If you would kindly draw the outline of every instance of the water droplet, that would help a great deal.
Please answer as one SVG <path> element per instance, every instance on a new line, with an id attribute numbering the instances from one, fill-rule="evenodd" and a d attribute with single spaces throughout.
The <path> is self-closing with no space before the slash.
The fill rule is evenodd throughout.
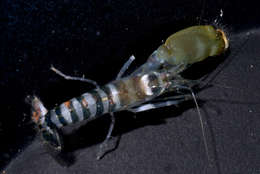
<path id="1" fill-rule="evenodd" d="M 220 17 L 223 17 L 223 10 L 221 8 L 220 13 Z"/>

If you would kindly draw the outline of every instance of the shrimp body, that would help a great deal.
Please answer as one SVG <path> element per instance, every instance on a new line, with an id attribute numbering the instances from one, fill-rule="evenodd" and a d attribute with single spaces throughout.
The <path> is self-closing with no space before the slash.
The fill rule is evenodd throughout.
<path id="1" fill-rule="evenodd" d="M 65 126 L 71 125 L 80 122 L 84 120 L 89 121 L 94 119 L 107 113 L 111 113 L 119 111 L 128 109 L 134 107 L 151 100 L 165 92 L 170 85 L 170 82 L 168 78 L 167 72 L 160 72 L 152 71 L 152 72 L 130 76 L 111 82 L 104 86 L 83 94 L 81 96 L 73 98 L 61 104 L 53 109 L 48 111 L 43 105 L 41 101 L 36 97 L 32 100 L 33 106 L 33 119 L 41 129 L 43 133 L 43 137 L 45 141 L 49 142 L 58 148 L 62 148 L 61 147 L 60 137 L 54 132 Z"/>
<path id="2" fill-rule="evenodd" d="M 121 78 L 121 75 L 115 80 L 102 87 L 97 86 L 97 88 L 78 97 L 73 98 L 48 111 L 37 97 L 32 97 L 32 119 L 38 126 L 42 135 L 44 142 L 58 150 L 62 150 L 62 138 L 58 131 L 63 127 L 84 121 L 90 121 L 107 113 L 113 113 L 118 111 L 127 110 L 135 112 L 139 112 L 151 109 L 177 104 L 188 99 L 191 99 L 191 95 L 187 96 L 181 92 L 179 96 L 172 96 L 171 101 L 157 102 L 154 99 L 167 92 L 173 92 L 178 93 L 180 88 L 192 93 L 196 105 L 195 97 L 191 89 L 194 85 L 194 81 L 182 78 L 179 73 L 186 69 L 189 65 L 203 60 L 210 56 L 215 56 L 224 52 L 228 47 L 228 41 L 223 31 L 214 29 L 212 26 L 194 26 L 180 31 L 170 36 L 165 43 L 155 50 L 145 63 L 127 77 Z M 67 79 L 77 80 L 78 78 L 67 76 L 56 70 L 54 71 Z M 106 139 L 111 135 L 113 124 L 111 129 Z M 124 67 L 120 70 L 126 70 Z M 90 80 L 83 80 L 90 82 Z"/>
<path id="3" fill-rule="evenodd" d="M 79 97 L 73 98 L 63 103 L 57 107 L 49 111 L 46 115 L 46 117 L 50 117 L 50 119 L 55 125 L 58 128 L 65 126 L 85 120 L 91 120 L 110 112 L 115 112 L 136 106 L 140 104 L 150 100 L 158 96 L 166 90 L 166 84 L 163 80 L 160 73 L 156 72 L 150 72 L 150 73 L 128 77 L 114 81 L 102 87 L 94 89 L 89 92 L 83 94 Z"/>

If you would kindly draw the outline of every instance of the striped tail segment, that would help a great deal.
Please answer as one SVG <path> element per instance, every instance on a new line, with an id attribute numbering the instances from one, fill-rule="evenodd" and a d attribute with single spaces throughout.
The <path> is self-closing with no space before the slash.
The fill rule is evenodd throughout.
<path id="1" fill-rule="evenodd" d="M 49 111 L 46 116 L 58 128 L 69 125 L 86 120 L 92 120 L 102 115 L 107 113 L 112 112 L 123 110 L 127 108 L 135 106 L 159 95 L 164 91 L 163 83 L 159 73 L 154 72 L 121 79 L 110 83 L 100 88 L 97 88 L 87 93 L 85 93 L 79 97 L 73 98 L 70 100 L 63 103 L 57 107 Z"/>
<path id="2" fill-rule="evenodd" d="M 44 107 L 43 103 L 35 96 L 31 97 L 32 96 L 28 96 L 27 100 L 28 99 L 32 106 L 32 120 L 38 127 L 38 129 L 41 134 L 42 139 L 46 145 L 56 152 L 58 152 L 62 149 L 63 145 L 62 137 L 60 137 L 59 132 L 56 128 L 56 124 L 55 126 L 50 120 L 49 117 L 46 117 L 47 113 L 48 115 L 48 110 Z"/>
<path id="3" fill-rule="evenodd" d="M 65 102 L 53 109 L 48 112 L 46 116 L 53 123 L 59 128 L 79 122 L 80 122 L 84 120 L 92 120 L 102 115 L 107 113 L 112 112 L 120 108 L 119 100 L 117 96 L 117 91 L 114 85 L 110 84 L 109 84 L 105 86 L 104 87 L 93 90 L 87 93 L 82 94 L 80 97 L 73 98 L 68 101 Z"/>

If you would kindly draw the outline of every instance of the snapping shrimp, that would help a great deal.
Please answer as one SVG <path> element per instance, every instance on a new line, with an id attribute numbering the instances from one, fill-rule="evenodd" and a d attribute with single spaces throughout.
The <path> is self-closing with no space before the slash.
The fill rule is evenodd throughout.
<path id="1" fill-rule="evenodd" d="M 32 119 L 39 128 L 42 137 L 45 143 L 52 148 L 58 151 L 62 150 L 64 146 L 62 141 L 62 137 L 59 132 L 62 127 L 84 121 L 90 121 L 110 112 L 112 121 L 107 135 L 100 149 L 106 144 L 110 137 L 115 123 L 115 119 L 113 113 L 120 111 L 127 110 L 133 112 L 140 112 L 161 107 L 175 105 L 187 100 L 194 99 L 200 119 L 204 138 L 204 130 L 201 116 L 195 96 L 192 89 L 197 83 L 197 81 L 186 79 L 180 76 L 181 72 L 194 63 L 202 61 L 208 57 L 221 54 L 227 50 L 229 46 L 228 40 L 224 32 L 209 25 L 204 26 L 193 26 L 182 30 L 172 35 L 156 50 L 151 54 L 145 63 L 128 76 L 121 77 L 134 59 L 133 55 L 123 66 L 115 80 L 101 87 L 93 80 L 76 77 L 67 76 L 55 68 L 51 67 L 53 71 L 67 79 L 74 80 L 79 80 L 91 83 L 97 87 L 93 90 L 83 94 L 81 96 L 73 98 L 50 110 L 46 109 L 38 97 L 34 96 L 31 101 L 32 107 Z M 172 93 L 172 97 L 163 99 L 159 102 L 155 100 L 164 93 Z M 106 153 L 101 150 L 96 159 L 100 159 Z M 188 93 L 179 93 L 180 89 Z M 204 139 L 205 145 L 207 151 L 207 145 Z"/>

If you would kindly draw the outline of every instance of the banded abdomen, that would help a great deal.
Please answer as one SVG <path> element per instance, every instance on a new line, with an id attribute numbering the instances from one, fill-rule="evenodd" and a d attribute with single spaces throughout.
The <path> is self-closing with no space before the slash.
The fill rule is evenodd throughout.
<path id="1" fill-rule="evenodd" d="M 84 120 L 91 120 L 97 117 L 110 112 L 114 112 L 126 109 L 140 104 L 152 99 L 152 98 L 156 97 L 164 91 L 165 82 L 164 84 L 159 72 L 153 72 L 151 73 L 145 74 L 127 77 L 110 83 L 100 88 L 97 88 L 78 97 L 72 99 L 63 103 L 57 107 L 49 111 L 46 116 L 48 118 L 59 128 L 75 123 L 80 122 Z"/>

